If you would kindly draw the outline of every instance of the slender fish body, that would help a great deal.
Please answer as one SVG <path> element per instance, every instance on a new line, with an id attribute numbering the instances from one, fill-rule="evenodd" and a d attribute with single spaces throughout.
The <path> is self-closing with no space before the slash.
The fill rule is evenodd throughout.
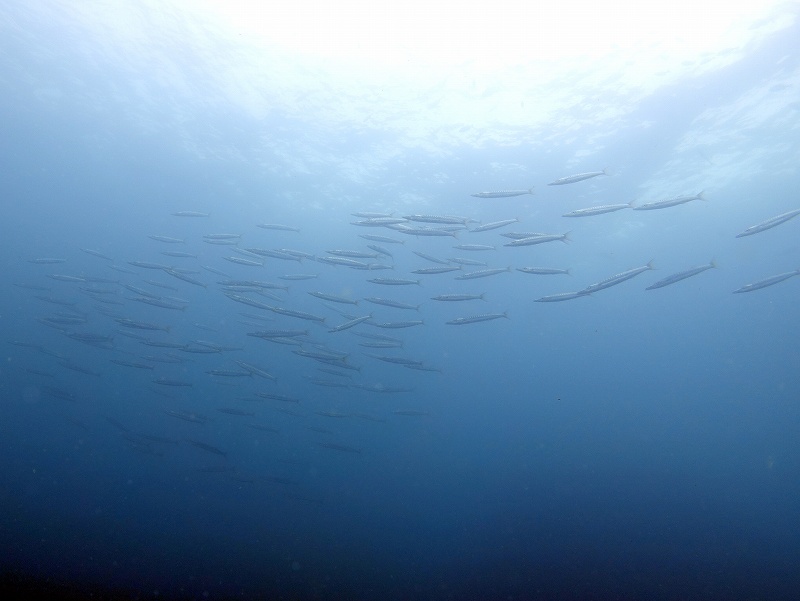
<path id="1" fill-rule="evenodd" d="M 534 187 L 526 190 L 516 190 L 494 191 L 480 192 L 470 195 L 473 197 L 487 199 L 516 197 L 529 194 L 534 195 Z"/>
<path id="2" fill-rule="evenodd" d="M 699 274 L 709 269 L 718 267 L 713 259 L 709 264 L 699 266 L 680 272 L 671 275 L 664 278 L 645 288 L 645 290 L 651 290 L 661 288 L 665 286 L 670 285 L 685 279 Z"/>
<path id="3" fill-rule="evenodd" d="M 765 231 L 785 222 L 800 214 L 800 209 L 796 209 L 777 216 L 755 225 L 749 227 L 741 233 L 736 236 L 738 238 L 744 237 Z"/>

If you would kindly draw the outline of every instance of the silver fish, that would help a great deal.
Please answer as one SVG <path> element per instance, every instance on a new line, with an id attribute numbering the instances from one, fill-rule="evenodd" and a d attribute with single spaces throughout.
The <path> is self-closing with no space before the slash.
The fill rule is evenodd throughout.
<path id="1" fill-rule="evenodd" d="M 605 170 L 576 174 L 563 177 L 546 184 L 550 186 L 570 184 L 582 181 L 602 175 L 609 175 L 609 173 Z"/>
<path id="2" fill-rule="evenodd" d="M 471 194 L 472 197 L 488 199 L 497 198 L 507 198 L 530 194 L 530 195 L 534 195 L 534 187 L 526 190 L 516 190 L 494 191 L 480 192 Z"/>
<path id="3" fill-rule="evenodd" d="M 632 206 L 633 210 L 653 210 L 671 207 L 686 203 L 695 200 L 705 200 L 702 190 L 700 193 L 693 195 L 686 195 L 664 200 L 651 202 L 636 206 Z"/>
<path id="4" fill-rule="evenodd" d="M 614 212 L 627 208 L 633 208 L 633 200 L 629 203 L 625 204 L 617 204 L 597 206 L 572 211 L 563 215 L 563 217 L 578 217 L 591 216 Z"/>
<path id="5" fill-rule="evenodd" d="M 777 216 L 755 225 L 749 227 L 741 233 L 736 236 L 738 238 L 756 234 L 772 228 L 785 222 L 800 214 L 800 209 L 796 209 Z"/>
<path id="6" fill-rule="evenodd" d="M 645 288 L 645 290 L 650 290 L 660 288 L 693 276 L 703 272 L 709 269 L 718 267 L 713 259 L 709 264 L 699 266 L 680 272 L 671 275 L 664 278 Z"/>
<path id="7" fill-rule="evenodd" d="M 734 291 L 734 293 L 743 293 L 765 288 L 781 282 L 799 274 L 800 276 L 800 270 L 796 270 L 794 271 L 788 272 L 769 277 L 754 283 L 748 284 Z"/>

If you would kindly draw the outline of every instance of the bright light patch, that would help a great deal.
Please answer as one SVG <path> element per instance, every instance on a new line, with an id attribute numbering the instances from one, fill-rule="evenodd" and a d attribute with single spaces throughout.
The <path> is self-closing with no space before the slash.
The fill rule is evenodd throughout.
<path id="1" fill-rule="evenodd" d="M 257 36 L 266 43 L 295 53 L 332 60 L 394 66 L 427 65 L 442 67 L 466 64 L 489 70 L 521 64 L 579 58 L 596 59 L 621 52 L 639 57 L 643 52 L 657 57 L 666 53 L 678 60 L 702 54 L 743 47 L 758 31 L 756 25 L 774 11 L 777 1 L 734 0 L 724 3 L 717 0 L 676 0 L 658 3 L 622 0 L 591 4 L 581 0 L 563 0 L 545 3 L 510 0 L 471 2 L 389 2 L 298 0 L 282 3 L 263 3 L 244 0 L 206 0 L 206 5 L 241 33 Z"/>

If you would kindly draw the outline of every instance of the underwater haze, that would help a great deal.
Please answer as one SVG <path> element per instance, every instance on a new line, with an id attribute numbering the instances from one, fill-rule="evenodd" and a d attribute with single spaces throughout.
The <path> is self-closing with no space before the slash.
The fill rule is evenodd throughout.
<path id="1" fill-rule="evenodd" d="M 0 561 L 1 589 L 59 596 L 179 599 L 794 599 L 800 584 L 800 34 L 797 4 L 734 3 L 723 11 L 708 1 L 643 7 L 629 1 L 587 10 L 574 0 L 535 10 L 520 2 L 401 9 L 345 2 L 335 8 L 306 0 L 278 9 L 233 2 L 11 0 L 0 7 L 0 179 L 2 202 Z"/>

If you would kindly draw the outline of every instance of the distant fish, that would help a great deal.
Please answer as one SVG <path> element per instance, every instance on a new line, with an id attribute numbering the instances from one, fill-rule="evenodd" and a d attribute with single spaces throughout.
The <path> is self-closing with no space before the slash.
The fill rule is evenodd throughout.
<path id="1" fill-rule="evenodd" d="M 287 225 L 279 224 L 264 223 L 262 224 L 258 224 L 257 227 L 264 229 L 280 231 L 285 231 L 300 232 L 299 228 Z"/>
<path id="2" fill-rule="evenodd" d="M 570 232 L 566 232 L 563 234 L 544 234 L 531 237 L 515 239 L 503 245 L 507 247 L 515 247 L 536 245 L 553 241 L 561 241 L 567 244 L 571 240 L 569 237 Z"/>
<path id="3" fill-rule="evenodd" d="M 507 198 L 530 194 L 530 196 L 534 194 L 534 187 L 526 190 L 516 190 L 494 191 L 479 192 L 477 193 L 471 194 L 472 197 L 488 199 L 497 198 Z"/>
<path id="4" fill-rule="evenodd" d="M 351 328 L 372 318 L 372 314 L 369 315 L 357 317 L 335 327 L 329 330 L 331 333 L 345 330 Z"/>
<path id="5" fill-rule="evenodd" d="M 220 449 L 211 445 L 192 439 L 186 439 L 189 443 L 198 448 L 217 455 L 226 456 L 226 453 Z"/>
<path id="6" fill-rule="evenodd" d="M 788 272 L 769 277 L 754 283 L 748 284 L 734 291 L 734 293 L 743 293 L 761 289 L 774 285 L 797 275 L 800 275 L 800 270 L 796 270 L 794 271 Z"/>
<path id="7" fill-rule="evenodd" d="M 572 300 L 578 298 L 584 297 L 589 295 L 590 293 L 583 291 L 579 291 L 575 292 L 569 292 L 544 296 L 534 300 L 537 302 L 558 302 Z"/>
<path id="8" fill-rule="evenodd" d="M 465 317 L 461 317 L 445 322 L 448 325 L 463 325 L 487 321 L 494 320 L 500 318 L 508 318 L 507 312 L 502 313 L 486 314 Z"/>
<path id="9" fill-rule="evenodd" d="M 651 261 L 646 264 L 646 265 L 628 270 L 612 276 L 601 281 L 590 285 L 578 293 L 588 294 L 612 287 L 630 279 L 648 270 L 654 269 Z"/>
<path id="10" fill-rule="evenodd" d="M 27 260 L 29 263 L 38 264 L 56 264 L 65 263 L 67 259 L 43 257 L 45 258 L 35 258 Z"/>
<path id="11" fill-rule="evenodd" d="M 337 295 L 330 294 L 314 291 L 308 292 L 308 294 L 320 299 L 332 302 L 335 302 L 343 304 L 349 304 L 356 305 L 358 304 L 358 300 Z"/>
<path id="12" fill-rule="evenodd" d="M 516 218 L 511 219 L 507 219 L 488 223 L 480 225 L 470 230 L 471 233 L 475 233 L 493 230 L 498 229 L 505 226 L 520 221 Z"/>
<path id="13" fill-rule="evenodd" d="M 672 284 L 701 273 L 709 269 L 718 267 L 713 260 L 708 264 L 699 266 L 680 272 L 674 274 L 662 279 L 644 289 L 646 290 L 657 289 Z"/>
<path id="14" fill-rule="evenodd" d="M 395 278 L 375 278 L 367 280 L 369 282 L 382 285 L 392 285 L 396 286 L 405 285 L 421 285 L 420 280 L 415 280 Z"/>
<path id="15" fill-rule="evenodd" d="M 562 215 L 564 217 L 581 217 L 598 215 L 618 211 L 627 208 L 633 208 L 633 202 L 625 204 L 615 204 L 598 206 L 575 210 Z"/>
<path id="16" fill-rule="evenodd" d="M 605 170 L 576 174 L 560 178 L 553 181 L 548 184 L 549 186 L 570 184 L 575 183 L 599 176 L 604 175 L 609 175 L 609 173 Z"/>
<path id="17" fill-rule="evenodd" d="M 460 280 L 468 280 L 475 279 L 492 276 L 500 273 L 512 271 L 510 266 L 505 268 L 493 268 L 464 273 L 461 275 L 457 276 L 453 279 Z"/>
<path id="18" fill-rule="evenodd" d="M 185 243 L 184 239 L 179 239 L 171 237 L 164 236 L 158 235 L 150 235 L 149 238 L 153 240 L 165 243 Z"/>
<path id="19" fill-rule="evenodd" d="M 655 201 L 632 207 L 635 210 L 653 210 L 666 208 L 686 203 L 695 200 L 705 200 L 702 190 L 700 193 L 693 195 L 686 195 L 659 201 Z"/>
<path id="20" fill-rule="evenodd" d="M 450 302 L 455 302 L 475 300 L 484 300 L 485 293 L 481 294 L 444 294 L 432 297 L 431 296 L 431 300 Z"/>
<path id="21" fill-rule="evenodd" d="M 171 213 L 173 216 L 184 217 L 208 217 L 209 213 L 200 212 L 194 211 L 179 211 Z"/>
<path id="22" fill-rule="evenodd" d="M 460 250 L 471 251 L 479 251 L 496 250 L 496 247 L 492 245 L 474 244 L 462 244 L 456 245 L 453 248 Z"/>
<path id="23" fill-rule="evenodd" d="M 518 271 L 529 274 L 541 275 L 570 274 L 570 269 L 550 268 L 522 267 L 516 269 Z"/>
<path id="24" fill-rule="evenodd" d="M 777 216 L 755 225 L 749 227 L 735 237 L 739 238 L 759 233 L 777 226 L 787 221 L 800 214 L 800 209 L 796 209 Z"/>
<path id="25" fill-rule="evenodd" d="M 85 248 L 81 248 L 82 251 L 93 256 L 106 260 L 113 261 L 113 259 L 105 254 L 99 251 L 91 249 Z"/>

